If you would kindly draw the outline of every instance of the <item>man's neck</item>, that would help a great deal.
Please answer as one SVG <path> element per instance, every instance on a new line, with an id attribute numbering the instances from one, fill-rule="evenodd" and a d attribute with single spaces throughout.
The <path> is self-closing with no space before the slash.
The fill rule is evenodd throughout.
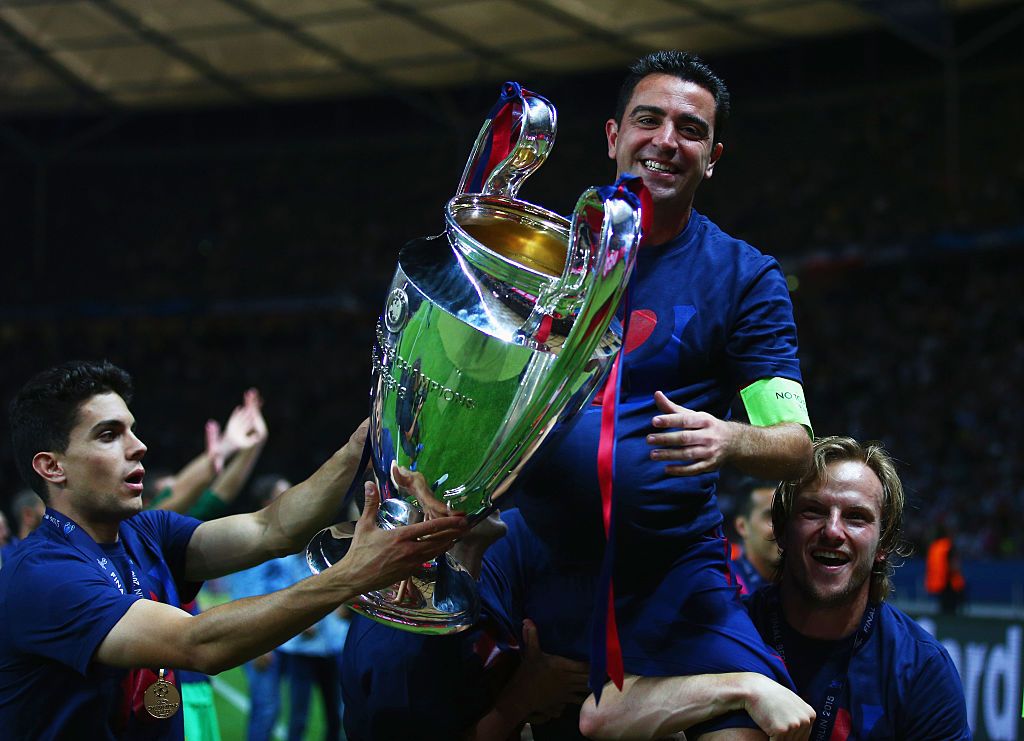
<path id="1" fill-rule="evenodd" d="M 687 225 L 692 212 L 691 206 L 687 205 L 685 209 L 680 213 L 673 210 L 668 210 L 664 205 L 660 207 L 655 206 L 651 224 L 644 236 L 646 244 L 659 245 L 667 243 L 683 231 Z"/>
<path id="2" fill-rule="evenodd" d="M 112 544 L 117 542 L 120 522 L 97 521 L 86 514 L 67 504 L 55 502 L 51 505 L 53 509 L 69 518 L 92 538 L 97 544 Z"/>
<path id="3" fill-rule="evenodd" d="M 824 605 L 810 598 L 794 585 L 784 581 L 780 586 L 780 600 L 783 613 L 788 624 L 795 630 L 806 637 L 822 640 L 840 640 L 853 634 L 859 627 L 867 606 L 868 593 L 866 589 L 842 604 L 834 605 Z"/>

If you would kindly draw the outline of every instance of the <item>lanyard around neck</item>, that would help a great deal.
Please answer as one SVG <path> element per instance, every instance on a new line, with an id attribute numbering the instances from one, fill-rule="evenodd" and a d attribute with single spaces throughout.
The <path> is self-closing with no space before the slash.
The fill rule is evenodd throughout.
<path id="1" fill-rule="evenodd" d="M 853 644 L 839 673 L 829 682 L 824 695 L 815 707 L 816 719 L 810 737 L 813 741 L 826 741 L 830 739 L 843 694 L 847 689 L 850 664 L 854 655 L 861 649 L 870 637 L 875 624 L 879 605 L 869 602 L 862 617 L 861 623 L 854 638 Z M 768 596 L 768 606 L 771 623 L 771 636 L 774 647 L 785 664 L 786 658 L 782 625 L 782 613 L 778 591 L 775 587 Z"/>
<path id="2" fill-rule="evenodd" d="M 94 540 L 76 523 L 66 516 L 48 507 L 43 518 L 57 534 L 61 536 L 92 563 L 122 594 L 132 593 L 143 598 L 153 597 L 160 601 L 152 590 L 144 588 L 142 580 L 142 569 L 138 568 L 135 556 L 144 551 L 144 546 L 127 527 L 118 530 L 128 559 L 130 584 L 124 585 L 110 562 L 110 558 Z M 164 601 L 168 604 L 180 606 L 173 578 L 165 564 L 161 561 L 157 567 L 157 577 L 163 590 Z"/>

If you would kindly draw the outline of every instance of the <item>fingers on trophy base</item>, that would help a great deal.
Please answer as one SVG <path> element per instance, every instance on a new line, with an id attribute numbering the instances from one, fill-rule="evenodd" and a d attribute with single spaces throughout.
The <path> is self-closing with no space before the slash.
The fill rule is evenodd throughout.
<path id="1" fill-rule="evenodd" d="M 472 626 L 479 617 L 479 600 L 472 575 L 447 552 L 437 558 L 424 564 L 407 579 L 384 588 L 359 595 L 349 606 L 353 611 L 376 621 L 411 632 L 430 635 L 444 635 L 460 632 Z M 355 527 L 354 521 L 327 528 L 314 536 L 306 550 L 307 563 L 313 573 L 319 573 L 345 557 L 351 544 Z"/>

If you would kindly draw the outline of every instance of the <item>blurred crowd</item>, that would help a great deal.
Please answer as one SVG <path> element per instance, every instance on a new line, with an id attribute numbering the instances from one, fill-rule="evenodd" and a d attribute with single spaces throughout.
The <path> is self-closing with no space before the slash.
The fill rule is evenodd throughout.
<path id="1" fill-rule="evenodd" d="M 68 357 L 107 358 L 133 372 L 141 393 L 135 404 L 154 466 L 171 467 L 202 450 L 204 420 L 225 415 L 241 387 L 259 386 L 268 398 L 263 413 L 279 437 L 260 465 L 293 477 L 313 469 L 366 413 L 373 327 L 401 245 L 411 238 L 443 231 L 443 204 L 452 196 L 477 124 L 452 130 L 439 123 L 384 115 L 347 121 L 335 107 L 334 134 L 263 120 L 251 124 L 261 138 L 248 140 L 248 114 L 223 112 L 218 137 L 195 130 L 212 116 L 138 120 L 128 125 L 123 146 L 105 139 L 48 169 L 43 204 L 31 200 L 33 172 L 16 164 L 3 176 L 0 191 L 10 205 L 0 223 L 18 250 L 0 279 L 0 354 L 5 358 L 0 390 L 4 399 L 31 373 Z M 815 432 L 881 439 L 900 461 L 914 501 L 906 532 L 920 547 L 939 523 L 953 528 L 964 557 L 1021 557 L 1024 546 L 1010 526 L 1024 515 L 1023 427 L 1016 419 L 1024 367 L 1024 312 L 1016 296 L 1024 274 L 1024 146 L 1014 133 L 1024 129 L 1024 98 L 1018 94 L 1020 66 L 996 75 L 980 68 L 961 80 L 957 144 L 950 150 L 942 76 L 934 63 L 928 73 L 881 74 L 874 85 L 815 90 L 783 79 L 777 89 L 757 88 L 726 68 L 735 99 L 724 159 L 695 204 L 727 230 L 779 258 L 791 277 L 806 388 Z M 583 188 L 611 177 L 600 139 L 607 100 L 591 100 L 586 83 L 557 81 L 544 91 L 561 107 L 560 139 L 548 165 L 522 190 L 522 197 L 564 212 Z M 0 496 L 4 509 L 21 486 L 12 467 L 5 418 L 0 433 Z M 458 116 L 481 121 L 490 101 L 479 91 L 447 103 L 472 102 Z M 192 146 L 144 142 L 146 127 Z"/>

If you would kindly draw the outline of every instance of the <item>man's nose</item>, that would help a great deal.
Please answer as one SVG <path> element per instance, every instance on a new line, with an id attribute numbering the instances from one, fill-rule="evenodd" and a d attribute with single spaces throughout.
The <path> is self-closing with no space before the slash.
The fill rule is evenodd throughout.
<path id="1" fill-rule="evenodd" d="M 148 450 L 147 446 L 133 433 L 130 432 L 130 441 L 128 453 L 129 453 L 128 458 L 134 460 L 141 460 Z"/>
<path id="2" fill-rule="evenodd" d="M 675 127 L 670 121 L 666 121 L 654 131 L 653 143 L 658 147 L 664 149 L 676 149 L 676 144 Z"/>
<path id="3" fill-rule="evenodd" d="M 835 540 L 843 538 L 843 530 L 841 514 L 837 511 L 831 511 L 824 520 L 823 529 L 823 533 L 827 538 Z"/>

